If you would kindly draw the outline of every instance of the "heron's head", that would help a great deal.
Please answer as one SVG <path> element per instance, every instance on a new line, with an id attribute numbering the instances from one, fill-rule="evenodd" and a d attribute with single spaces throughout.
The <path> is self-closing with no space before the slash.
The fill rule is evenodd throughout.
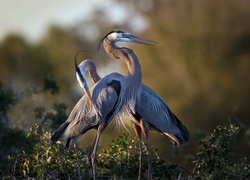
<path id="1" fill-rule="evenodd" d="M 76 71 L 76 75 L 79 85 L 84 89 L 88 88 L 85 75 L 85 71 L 83 71 L 83 69 L 79 67 L 77 67 Z"/>
<path id="2" fill-rule="evenodd" d="M 155 45 L 158 44 L 154 41 L 144 38 L 137 36 L 134 35 L 122 30 L 113 30 L 104 36 L 101 40 L 99 44 L 99 48 L 97 49 L 100 49 L 100 46 L 105 39 L 111 43 L 122 42 L 127 42 L 141 44 L 151 45 Z"/>
<path id="3" fill-rule="evenodd" d="M 75 65 L 76 75 L 79 85 L 83 88 L 89 99 L 92 104 L 94 104 L 93 101 L 93 100 L 89 91 L 89 90 L 86 79 L 85 75 L 86 69 L 84 67 L 84 62 L 86 61 L 83 61 L 78 67 L 77 62 L 77 55 L 82 51 L 80 51 L 76 54 L 75 58 L 74 63 L 75 61 Z"/>

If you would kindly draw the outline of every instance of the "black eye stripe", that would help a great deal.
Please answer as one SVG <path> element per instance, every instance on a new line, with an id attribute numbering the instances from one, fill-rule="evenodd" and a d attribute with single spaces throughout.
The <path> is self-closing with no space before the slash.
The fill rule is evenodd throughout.
<path id="1" fill-rule="evenodd" d="M 79 68 L 77 68 L 76 71 L 82 83 L 83 82 L 84 84 L 85 80 L 85 79 L 82 74 Z"/>
<path id="2" fill-rule="evenodd" d="M 125 33 L 127 32 L 117 29 L 115 30 L 113 30 L 106 34 L 100 41 L 98 45 L 98 53 L 100 49 L 100 47 L 102 44 L 105 38 L 109 35 L 113 33 Z"/>

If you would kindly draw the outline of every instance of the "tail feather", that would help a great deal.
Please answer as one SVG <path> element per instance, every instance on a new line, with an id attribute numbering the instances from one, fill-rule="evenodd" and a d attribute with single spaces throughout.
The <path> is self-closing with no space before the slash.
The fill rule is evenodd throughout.
<path id="1" fill-rule="evenodd" d="M 65 131 L 69 124 L 69 123 L 66 122 L 62 124 L 55 133 L 53 133 L 51 137 L 51 141 L 54 143 L 58 141 L 61 137 L 62 135 Z"/>
<path id="2" fill-rule="evenodd" d="M 163 131 L 163 133 L 167 138 L 169 142 L 172 146 L 178 146 L 178 148 L 181 144 L 181 142 L 178 137 L 178 136 L 173 135 L 168 133 L 164 133 Z"/>
<path id="3" fill-rule="evenodd" d="M 180 130 L 181 134 L 176 136 L 178 137 L 177 138 L 181 140 L 181 144 L 185 144 L 189 141 L 190 137 L 190 134 L 186 127 L 182 124 L 180 120 L 174 115 L 175 119 L 176 119 L 177 125 Z"/>
<path id="4" fill-rule="evenodd" d="M 178 129 L 178 133 L 171 134 L 166 132 L 163 132 L 163 133 L 168 139 L 171 145 L 172 144 L 174 146 L 180 146 L 187 143 L 189 141 L 190 137 L 190 135 L 187 129 L 177 117 L 173 114 L 172 115 L 172 119 L 175 119 L 176 125 L 177 127 L 176 128 Z"/>

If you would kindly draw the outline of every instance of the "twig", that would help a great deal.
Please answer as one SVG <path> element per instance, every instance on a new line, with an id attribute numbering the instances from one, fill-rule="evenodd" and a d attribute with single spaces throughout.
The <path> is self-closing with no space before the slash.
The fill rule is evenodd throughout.
<path id="1" fill-rule="evenodd" d="M 231 115 L 233 116 L 233 120 L 237 122 L 235 123 L 238 123 L 240 127 L 240 129 L 246 129 L 247 128 L 246 124 L 241 121 L 236 115 Z M 230 117 L 230 119 L 231 119 L 231 118 Z"/>
<path id="2" fill-rule="evenodd" d="M 194 175 L 199 163 L 200 163 L 200 159 L 201 160 L 199 157 L 198 161 L 195 166 L 191 174 L 189 175 L 188 180 L 189 180 L 193 179 L 193 175 Z"/>
<path id="3" fill-rule="evenodd" d="M 243 180 L 248 178 L 249 176 L 250 178 L 250 173 L 248 173 L 242 178 Z"/>
<path id="4" fill-rule="evenodd" d="M 12 168 L 11 178 L 12 180 L 15 179 L 15 174 L 17 161 L 19 158 L 21 154 L 18 154 L 18 155 Z"/>
<path id="5" fill-rule="evenodd" d="M 81 171 L 80 167 L 80 163 L 79 160 L 80 162 L 79 157 L 77 161 L 78 167 L 78 172 L 79 180 L 82 180 Z"/>
<path id="6" fill-rule="evenodd" d="M 77 164 L 78 172 L 79 180 L 82 180 L 81 170 L 80 163 L 79 154 L 75 145 L 74 144 L 74 148 L 77 156 Z"/>
<path id="7" fill-rule="evenodd" d="M 230 172 L 224 170 L 224 172 L 230 175 L 241 178 L 242 180 L 243 176 Z"/>
<path id="8" fill-rule="evenodd" d="M 182 179 L 181 178 L 181 174 L 182 176 L 181 172 L 178 177 L 178 180 Z"/>
<path id="9" fill-rule="evenodd" d="M 185 167 L 179 164 L 177 164 L 177 166 L 183 169 L 188 172 L 189 175 L 192 173 Z"/>

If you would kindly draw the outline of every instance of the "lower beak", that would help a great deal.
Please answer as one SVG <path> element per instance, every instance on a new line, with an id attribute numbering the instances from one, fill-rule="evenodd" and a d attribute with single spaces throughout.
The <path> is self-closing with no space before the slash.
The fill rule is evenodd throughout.
<path id="1" fill-rule="evenodd" d="M 130 37 L 132 42 L 140 44 L 152 45 L 156 45 L 158 43 L 152 40 L 140 37 L 132 35 L 131 37 Z"/>
<path id="2" fill-rule="evenodd" d="M 89 99 L 90 103 L 94 106 L 94 103 L 91 95 L 88 89 L 85 89 L 85 91 Z"/>

